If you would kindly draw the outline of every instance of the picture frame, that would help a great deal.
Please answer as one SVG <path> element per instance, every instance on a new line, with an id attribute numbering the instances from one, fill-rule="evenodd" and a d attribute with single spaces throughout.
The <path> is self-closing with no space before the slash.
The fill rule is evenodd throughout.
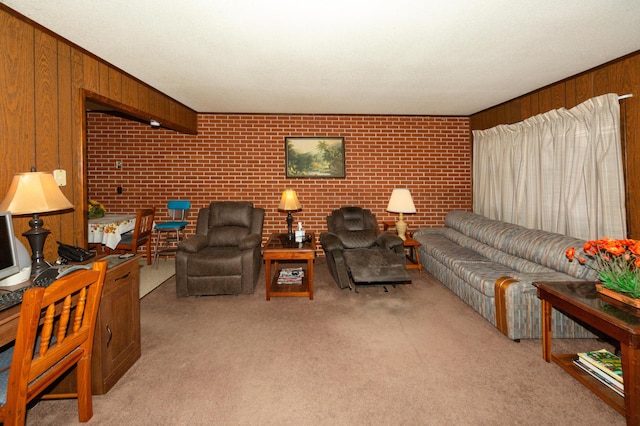
<path id="1" fill-rule="evenodd" d="M 345 141 L 344 137 L 285 137 L 285 152 L 286 160 L 285 169 L 287 178 L 346 178 L 345 155 Z"/>

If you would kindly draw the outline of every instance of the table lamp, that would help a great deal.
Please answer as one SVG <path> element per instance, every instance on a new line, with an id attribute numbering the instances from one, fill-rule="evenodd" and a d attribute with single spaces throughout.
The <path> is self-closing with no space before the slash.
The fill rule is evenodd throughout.
<path id="1" fill-rule="evenodd" d="M 14 175 L 8 193 L 0 204 L 0 211 L 10 211 L 14 216 L 23 215 L 32 215 L 30 222 L 31 229 L 21 234 L 28 239 L 32 252 L 32 275 L 37 275 L 50 266 L 44 261 L 44 244 L 50 230 L 43 228 L 43 220 L 39 218 L 39 214 L 74 209 L 72 205 L 60 190 L 51 173 L 35 172 L 28 172 Z"/>
<path id="2" fill-rule="evenodd" d="M 293 220 L 292 212 L 297 211 L 301 209 L 301 205 L 297 197 L 296 191 L 291 189 L 287 189 L 283 191 L 282 195 L 278 209 L 282 211 L 286 211 L 288 213 L 287 218 L 288 240 L 294 240 L 293 225 Z"/>
<path id="3" fill-rule="evenodd" d="M 399 217 L 396 223 L 396 228 L 398 236 L 404 241 L 406 237 L 407 224 L 403 221 L 403 213 L 416 213 L 416 209 L 409 190 L 405 188 L 395 188 L 393 190 L 386 210 L 395 213 L 399 213 Z"/>

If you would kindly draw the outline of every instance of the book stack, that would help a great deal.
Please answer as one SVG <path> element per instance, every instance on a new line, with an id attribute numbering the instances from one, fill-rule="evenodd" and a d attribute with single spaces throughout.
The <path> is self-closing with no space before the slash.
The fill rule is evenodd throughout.
<path id="1" fill-rule="evenodd" d="M 621 396 L 624 396 L 624 391 L 621 360 L 620 357 L 604 349 L 597 351 L 578 353 L 578 358 L 573 361 L 575 365 Z"/>
<path id="2" fill-rule="evenodd" d="M 277 280 L 277 284 L 284 285 L 301 285 L 303 281 L 304 274 L 304 270 L 300 267 L 298 268 L 284 268 L 280 270 L 279 275 Z"/>

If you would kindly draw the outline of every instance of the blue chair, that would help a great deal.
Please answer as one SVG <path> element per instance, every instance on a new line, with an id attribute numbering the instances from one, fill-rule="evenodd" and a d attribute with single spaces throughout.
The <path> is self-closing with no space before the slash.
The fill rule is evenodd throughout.
<path id="1" fill-rule="evenodd" d="M 191 205 L 190 201 L 184 200 L 169 200 L 167 207 L 172 220 L 156 224 L 155 227 L 157 234 L 154 263 L 161 256 L 175 255 L 177 243 L 181 240 L 185 238 L 185 229 L 188 224 L 187 218 Z M 162 247 L 160 245 L 162 239 Z"/>

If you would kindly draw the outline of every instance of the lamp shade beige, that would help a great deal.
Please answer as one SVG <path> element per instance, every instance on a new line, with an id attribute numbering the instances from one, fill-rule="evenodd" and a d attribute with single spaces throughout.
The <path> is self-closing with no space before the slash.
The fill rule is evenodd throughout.
<path id="1" fill-rule="evenodd" d="M 37 172 L 28 172 L 14 175 L 12 182 L 6 195 L 0 205 L 0 211 L 9 211 L 14 215 L 20 215 L 35 214 L 65 210 L 74 208 L 72 203 L 67 199 L 59 188 L 51 173 Z"/>
<path id="2" fill-rule="evenodd" d="M 395 188 L 392 192 L 387 208 L 387 211 L 395 213 L 416 213 L 416 209 L 411 195 L 409 190 L 405 188 Z"/>
<path id="3" fill-rule="evenodd" d="M 296 191 L 291 189 L 287 189 L 283 191 L 281 199 L 279 204 L 278 209 L 282 211 L 296 211 L 301 209 L 301 205 L 297 197 Z"/>

